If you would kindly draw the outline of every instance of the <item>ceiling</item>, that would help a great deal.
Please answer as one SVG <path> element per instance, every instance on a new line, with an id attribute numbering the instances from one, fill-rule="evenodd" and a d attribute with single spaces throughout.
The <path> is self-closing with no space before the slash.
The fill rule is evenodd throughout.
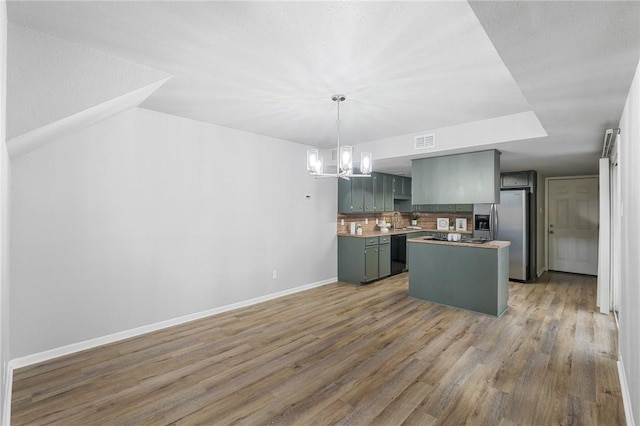
<path id="1" fill-rule="evenodd" d="M 640 2 L 540 2 L 510 1 L 484 2 L 200 2 L 168 1 L 148 2 L 8 1 L 8 20 L 73 43 L 165 72 L 173 76 L 140 105 L 144 108 L 328 149 L 335 144 L 335 104 L 330 100 L 332 93 L 344 93 L 348 99 L 341 106 L 342 140 L 354 144 L 472 123 L 532 111 L 548 135 L 542 138 L 512 140 L 483 146 L 502 151 L 502 170 L 535 169 L 548 176 L 595 174 L 605 129 L 617 126 L 640 56 Z M 392 155 L 375 163 L 377 170 L 403 173 L 410 163 Z"/>

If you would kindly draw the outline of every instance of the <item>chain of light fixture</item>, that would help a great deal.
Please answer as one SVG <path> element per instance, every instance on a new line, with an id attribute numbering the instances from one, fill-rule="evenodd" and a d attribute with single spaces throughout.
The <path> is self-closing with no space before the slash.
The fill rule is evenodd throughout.
<path id="1" fill-rule="evenodd" d="M 340 94 L 332 95 L 332 100 L 337 103 L 337 169 L 336 173 L 324 173 L 323 168 L 323 160 L 319 153 L 318 149 L 307 149 L 307 169 L 310 175 L 317 177 L 330 177 L 348 179 L 352 177 L 370 177 L 372 170 L 372 156 L 371 152 L 361 152 L 360 170 L 361 174 L 353 174 L 353 146 L 340 146 L 340 103 L 346 100 L 345 95 Z"/>

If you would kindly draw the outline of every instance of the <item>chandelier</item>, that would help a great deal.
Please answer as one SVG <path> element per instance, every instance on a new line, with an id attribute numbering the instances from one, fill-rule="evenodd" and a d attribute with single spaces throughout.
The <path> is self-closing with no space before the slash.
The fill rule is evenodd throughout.
<path id="1" fill-rule="evenodd" d="M 336 173 L 324 173 L 323 168 L 323 160 L 319 153 L 318 149 L 307 149 L 307 169 L 310 175 L 318 177 L 330 177 L 348 179 L 352 177 L 370 177 L 372 170 L 372 156 L 371 152 L 362 152 L 360 159 L 360 174 L 353 174 L 353 146 L 340 146 L 340 103 L 345 101 L 346 97 L 340 94 L 332 95 L 332 99 L 337 105 L 337 168 Z"/>

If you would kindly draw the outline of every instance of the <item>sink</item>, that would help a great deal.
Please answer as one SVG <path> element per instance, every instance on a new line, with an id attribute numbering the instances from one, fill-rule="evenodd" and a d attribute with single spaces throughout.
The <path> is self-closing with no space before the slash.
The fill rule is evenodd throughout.
<path id="1" fill-rule="evenodd" d="M 443 237 L 431 237 L 427 238 L 424 239 L 428 240 L 443 241 L 458 243 L 482 244 L 487 242 L 490 241 L 485 239 L 479 238 L 475 238 L 463 239 L 459 241 L 448 241 L 448 239 Z"/>
<path id="2" fill-rule="evenodd" d="M 479 238 L 469 238 L 471 239 L 466 239 L 459 241 L 461 242 L 475 244 L 482 244 L 487 242 L 490 240 Z"/>

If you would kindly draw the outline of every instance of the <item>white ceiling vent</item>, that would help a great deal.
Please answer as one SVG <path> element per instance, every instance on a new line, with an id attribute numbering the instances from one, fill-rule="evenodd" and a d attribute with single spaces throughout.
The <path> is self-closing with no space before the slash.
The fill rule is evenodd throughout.
<path id="1" fill-rule="evenodd" d="M 418 150 L 419 149 L 426 149 L 435 147 L 435 134 L 424 134 L 426 135 L 414 136 L 414 149 Z"/>

